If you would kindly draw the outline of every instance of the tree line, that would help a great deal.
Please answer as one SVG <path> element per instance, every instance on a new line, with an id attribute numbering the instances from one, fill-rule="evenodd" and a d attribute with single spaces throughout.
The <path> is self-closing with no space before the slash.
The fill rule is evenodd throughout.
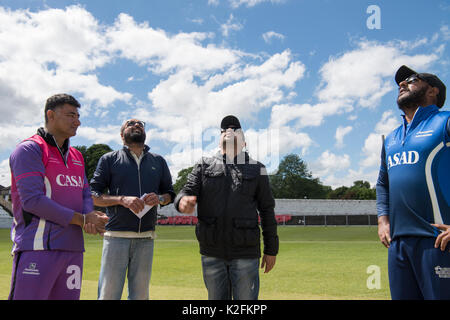
<path id="1" fill-rule="evenodd" d="M 312 172 L 308 168 L 306 162 L 300 158 L 297 154 L 288 154 L 283 158 L 275 172 L 269 173 L 269 178 L 273 194 L 276 199 L 334 199 L 357 200 L 371 200 L 376 199 L 376 193 L 375 188 L 371 188 L 370 183 L 366 181 L 360 180 L 354 181 L 351 187 L 342 186 L 335 189 L 329 186 L 323 185 L 319 178 L 313 178 Z M 89 181 L 92 177 L 97 165 L 99 158 L 104 154 L 113 150 L 107 144 L 95 144 L 89 147 L 83 146 L 74 146 L 84 155 L 86 174 Z M 187 181 L 187 176 L 191 172 L 193 167 L 189 167 L 181 170 L 178 174 L 176 181 L 173 186 L 176 193 L 178 193 Z"/>

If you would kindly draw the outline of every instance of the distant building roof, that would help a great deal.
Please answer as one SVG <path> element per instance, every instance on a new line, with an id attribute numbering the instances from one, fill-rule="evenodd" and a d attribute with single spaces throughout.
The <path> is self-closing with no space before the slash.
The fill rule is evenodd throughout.
<path id="1" fill-rule="evenodd" d="M 376 206 L 376 200 L 339 200 L 317 199 L 275 199 L 276 204 L 275 209 L 275 215 L 282 215 L 286 214 L 290 215 L 309 216 L 334 215 L 377 215 Z M 176 211 L 173 205 L 168 205 L 158 210 L 158 213 L 165 216 L 172 216 L 183 215 Z"/>
<path id="2" fill-rule="evenodd" d="M 376 200 L 339 200 L 317 199 L 276 199 L 275 213 L 278 214 L 305 215 L 377 215 L 376 206 Z"/>

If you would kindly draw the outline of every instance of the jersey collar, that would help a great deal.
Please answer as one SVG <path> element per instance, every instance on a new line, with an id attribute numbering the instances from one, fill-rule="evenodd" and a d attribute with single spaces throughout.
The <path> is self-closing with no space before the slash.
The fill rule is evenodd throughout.
<path id="1" fill-rule="evenodd" d="M 419 123 L 426 119 L 433 114 L 437 112 L 439 112 L 439 108 L 435 105 L 430 105 L 426 107 L 418 107 L 411 122 L 409 124 L 409 130 L 413 130 Z M 402 115 L 403 119 L 403 129 L 407 128 L 408 127 L 408 123 L 404 114 Z"/>

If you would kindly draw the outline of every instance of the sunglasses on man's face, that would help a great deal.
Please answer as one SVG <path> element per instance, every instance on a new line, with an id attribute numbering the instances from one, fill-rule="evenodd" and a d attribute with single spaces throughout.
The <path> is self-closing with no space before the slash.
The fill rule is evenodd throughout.
<path id="1" fill-rule="evenodd" d="M 144 128 L 145 128 L 145 122 L 141 121 L 136 121 L 132 120 L 127 122 L 126 127 L 131 127 L 136 125 L 136 124 L 141 127 Z"/>
<path id="2" fill-rule="evenodd" d="M 224 133 L 229 129 L 233 130 L 235 132 L 239 130 L 241 128 L 233 127 L 229 127 L 225 129 L 223 128 L 221 129 L 221 133 Z"/>
<path id="3" fill-rule="evenodd" d="M 411 84 L 416 82 L 422 79 L 416 74 L 410 76 L 404 80 L 407 84 Z"/>

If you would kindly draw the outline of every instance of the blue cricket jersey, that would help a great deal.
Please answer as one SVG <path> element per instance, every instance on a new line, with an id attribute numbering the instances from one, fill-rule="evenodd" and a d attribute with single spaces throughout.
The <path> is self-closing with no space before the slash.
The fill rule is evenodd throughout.
<path id="1" fill-rule="evenodd" d="M 389 215 L 391 239 L 403 236 L 436 237 L 439 232 L 431 223 L 439 223 L 450 224 L 450 140 L 447 131 L 447 122 L 450 116 L 450 112 L 440 112 L 438 107 L 434 105 L 426 107 L 419 107 L 416 112 L 412 121 L 408 124 L 404 117 L 403 124 L 386 137 L 382 150 L 381 163 L 377 185 L 377 208 L 378 216 Z"/>

